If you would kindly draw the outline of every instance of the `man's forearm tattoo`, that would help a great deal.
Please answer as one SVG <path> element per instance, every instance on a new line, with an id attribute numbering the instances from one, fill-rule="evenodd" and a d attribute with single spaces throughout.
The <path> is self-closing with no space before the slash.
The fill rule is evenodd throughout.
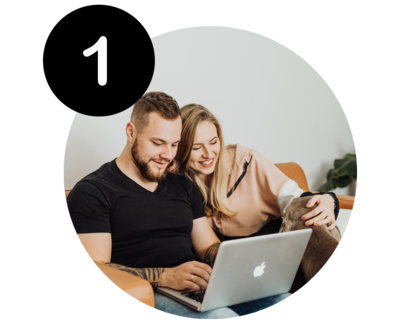
<path id="1" fill-rule="evenodd" d="M 208 264 L 211 268 L 213 268 L 216 257 L 221 243 L 217 243 L 213 245 L 207 250 L 204 260 L 204 263 Z"/>
<path id="2" fill-rule="evenodd" d="M 147 280 L 151 284 L 153 288 L 155 288 L 160 286 L 160 278 L 163 273 L 165 269 L 163 268 L 132 268 L 117 264 L 113 263 L 107 263 L 105 264 L 116 269 L 127 272 L 143 279 Z"/>

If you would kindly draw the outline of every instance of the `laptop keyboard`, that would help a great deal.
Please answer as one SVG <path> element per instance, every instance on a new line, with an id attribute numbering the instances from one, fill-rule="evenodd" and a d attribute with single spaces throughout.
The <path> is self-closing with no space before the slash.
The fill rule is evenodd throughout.
<path id="1" fill-rule="evenodd" d="M 199 291 L 192 291 L 183 293 L 181 294 L 197 302 L 202 303 L 206 291 L 207 290 L 203 289 Z"/>

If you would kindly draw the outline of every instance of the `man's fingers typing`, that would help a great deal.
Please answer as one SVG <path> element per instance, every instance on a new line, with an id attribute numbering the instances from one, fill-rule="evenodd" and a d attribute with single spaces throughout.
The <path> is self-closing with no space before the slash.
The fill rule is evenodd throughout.
<path id="1" fill-rule="evenodd" d="M 208 282 L 207 282 L 201 277 L 194 275 L 193 279 L 191 279 L 191 281 L 199 286 L 199 287 L 204 288 L 206 289 L 208 285 Z"/>
<path id="2" fill-rule="evenodd" d="M 188 273 L 188 280 L 189 280 L 199 285 L 200 287 L 207 288 L 210 277 L 212 270 L 207 264 L 202 263 L 194 261 L 187 269 Z"/>
<path id="3" fill-rule="evenodd" d="M 207 264 L 201 262 L 193 261 L 192 263 L 194 267 L 200 268 L 204 270 L 205 270 L 210 276 L 212 272 L 212 268 Z"/>
<path id="4" fill-rule="evenodd" d="M 163 286 L 172 288 L 180 290 L 185 289 L 199 290 L 202 288 L 207 288 L 210 278 L 212 270 L 207 264 L 202 263 L 195 261 L 191 261 L 174 268 L 166 269 L 164 276 Z"/>

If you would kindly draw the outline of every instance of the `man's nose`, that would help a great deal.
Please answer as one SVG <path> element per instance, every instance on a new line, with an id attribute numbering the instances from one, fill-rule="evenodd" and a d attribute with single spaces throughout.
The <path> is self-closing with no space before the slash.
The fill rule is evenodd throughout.
<path id="1" fill-rule="evenodd" d="M 171 161 L 174 158 L 172 146 L 168 145 L 165 145 L 161 154 L 160 155 L 161 158 Z"/>

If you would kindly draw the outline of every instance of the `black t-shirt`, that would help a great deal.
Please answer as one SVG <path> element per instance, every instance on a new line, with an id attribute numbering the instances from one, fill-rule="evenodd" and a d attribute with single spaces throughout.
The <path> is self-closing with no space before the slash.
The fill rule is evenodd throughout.
<path id="1" fill-rule="evenodd" d="M 68 206 L 72 221 L 78 234 L 93 233 L 111 233 L 112 239 L 112 249 L 111 262 L 135 268 L 154 267 L 174 267 L 186 262 L 196 260 L 192 247 L 190 236 L 193 226 L 193 220 L 205 216 L 203 200 L 199 189 L 187 178 L 169 173 L 158 185 L 157 189 L 153 192 L 146 190 L 124 174 L 113 160 L 87 176 L 77 183 L 70 193 L 67 199 Z"/>

